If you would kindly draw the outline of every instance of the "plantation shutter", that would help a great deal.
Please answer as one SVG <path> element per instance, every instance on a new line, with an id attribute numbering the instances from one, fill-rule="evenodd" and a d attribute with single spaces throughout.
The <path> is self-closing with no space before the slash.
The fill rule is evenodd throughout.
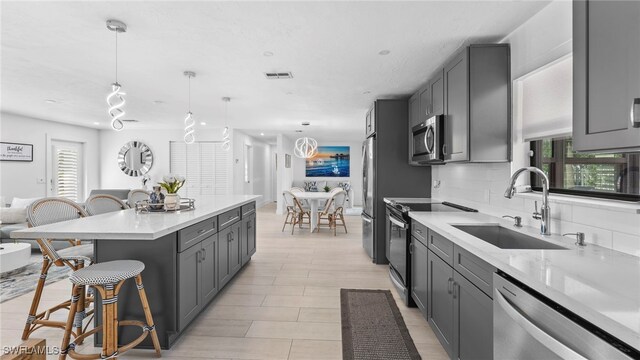
<path id="1" fill-rule="evenodd" d="M 170 173 L 185 176 L 186 182 L 184 187 L 179 192 L 182 197 L 193 197 L 230 194 L 230 189 L 229 168 L 231 153 L 222 149 L 220 142 L 198 142 L 188 145 L 182 142 L 170 142 Z"/>
<path id="2" fill-rule="evenodd" d="M 74 201 L 78 201 L 80 187 L 79 180 L 79 157 L 80 155 L 78 149 L 70 147 L 60 147 L 56 146 L 55 148 L 55 183 L 56 195 L 67 198 Z"/>

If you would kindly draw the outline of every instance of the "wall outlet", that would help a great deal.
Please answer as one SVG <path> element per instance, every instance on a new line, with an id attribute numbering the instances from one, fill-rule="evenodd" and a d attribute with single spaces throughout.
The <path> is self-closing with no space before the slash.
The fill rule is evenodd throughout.
<path id="1" fill-rule="evenodd" d="M 440 180 L 433 180 L 433 188 L 436 189 L 440 188 L 441 182 Z"/>
<path id="2" fill-rule="evenodd" d="M 38 177 L 36 180 L 37 184 L 45 184 L 45 178 Z"/>

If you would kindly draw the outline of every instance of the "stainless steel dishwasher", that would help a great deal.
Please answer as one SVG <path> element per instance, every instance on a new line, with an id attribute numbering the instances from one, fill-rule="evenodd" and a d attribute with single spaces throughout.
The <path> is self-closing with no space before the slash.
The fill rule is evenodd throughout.
<path id="1" fill-rule="evenodd" d="M 640 352 L 625 344 L 562 307 L 532 290 L 505 274 L 497 273 L 494 276 L 493 305 L 494 315 L 494 359 L 517 359 L 521 360 L 536 359 L 640 359 Z"/>

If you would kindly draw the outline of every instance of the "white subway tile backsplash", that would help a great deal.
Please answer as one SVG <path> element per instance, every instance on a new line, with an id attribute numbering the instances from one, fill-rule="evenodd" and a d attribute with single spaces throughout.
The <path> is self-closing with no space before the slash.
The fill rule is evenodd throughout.
<path id="1" fill-rule="evenodd" d="M 516 197 L 507 200 L 503 195 L 511 174 L 511 166 L 507 162 L 497 164 L 448 164 L 444 166 L 431 168 L 433 180 L 441 180 L 440 188 L 433 190 L 432 197 L 475 208 L 482 212 L 495 216 L 510 215 L 522 217 L 525 226 L 539 227 L 539 221 L 531 217 L 534 210 L 534 201 L 538 199 L 538 207 L 542 200 L 531 197 Z M 552 233 L 560 233 L 585 232 L 586 242 L 634 255 L 640 257 L 640 214 L 596 208 L 580 199 L 575 202 L 566 199 L 559 203 L 551 201 Z"/>
<path id="2" fill-rule="evenodd" d="M 640 235 L 635 235 L 617 232 L 615 230 L 613 233 L 613 249 L 633 255 L 640 256 Z"/>

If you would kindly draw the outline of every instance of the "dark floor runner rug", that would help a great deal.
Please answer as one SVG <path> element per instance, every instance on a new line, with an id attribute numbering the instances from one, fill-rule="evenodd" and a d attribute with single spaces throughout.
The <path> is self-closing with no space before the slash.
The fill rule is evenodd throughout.
<path id="1" fill-rule="evenodd" d="M 373 360 L 377 359 L 386 360 L 406 359 L 411 360 L 421 359 L 397 306 L 390 291 L 383 290 L 341 289 L 341 312 L 343 360 Z"/>

